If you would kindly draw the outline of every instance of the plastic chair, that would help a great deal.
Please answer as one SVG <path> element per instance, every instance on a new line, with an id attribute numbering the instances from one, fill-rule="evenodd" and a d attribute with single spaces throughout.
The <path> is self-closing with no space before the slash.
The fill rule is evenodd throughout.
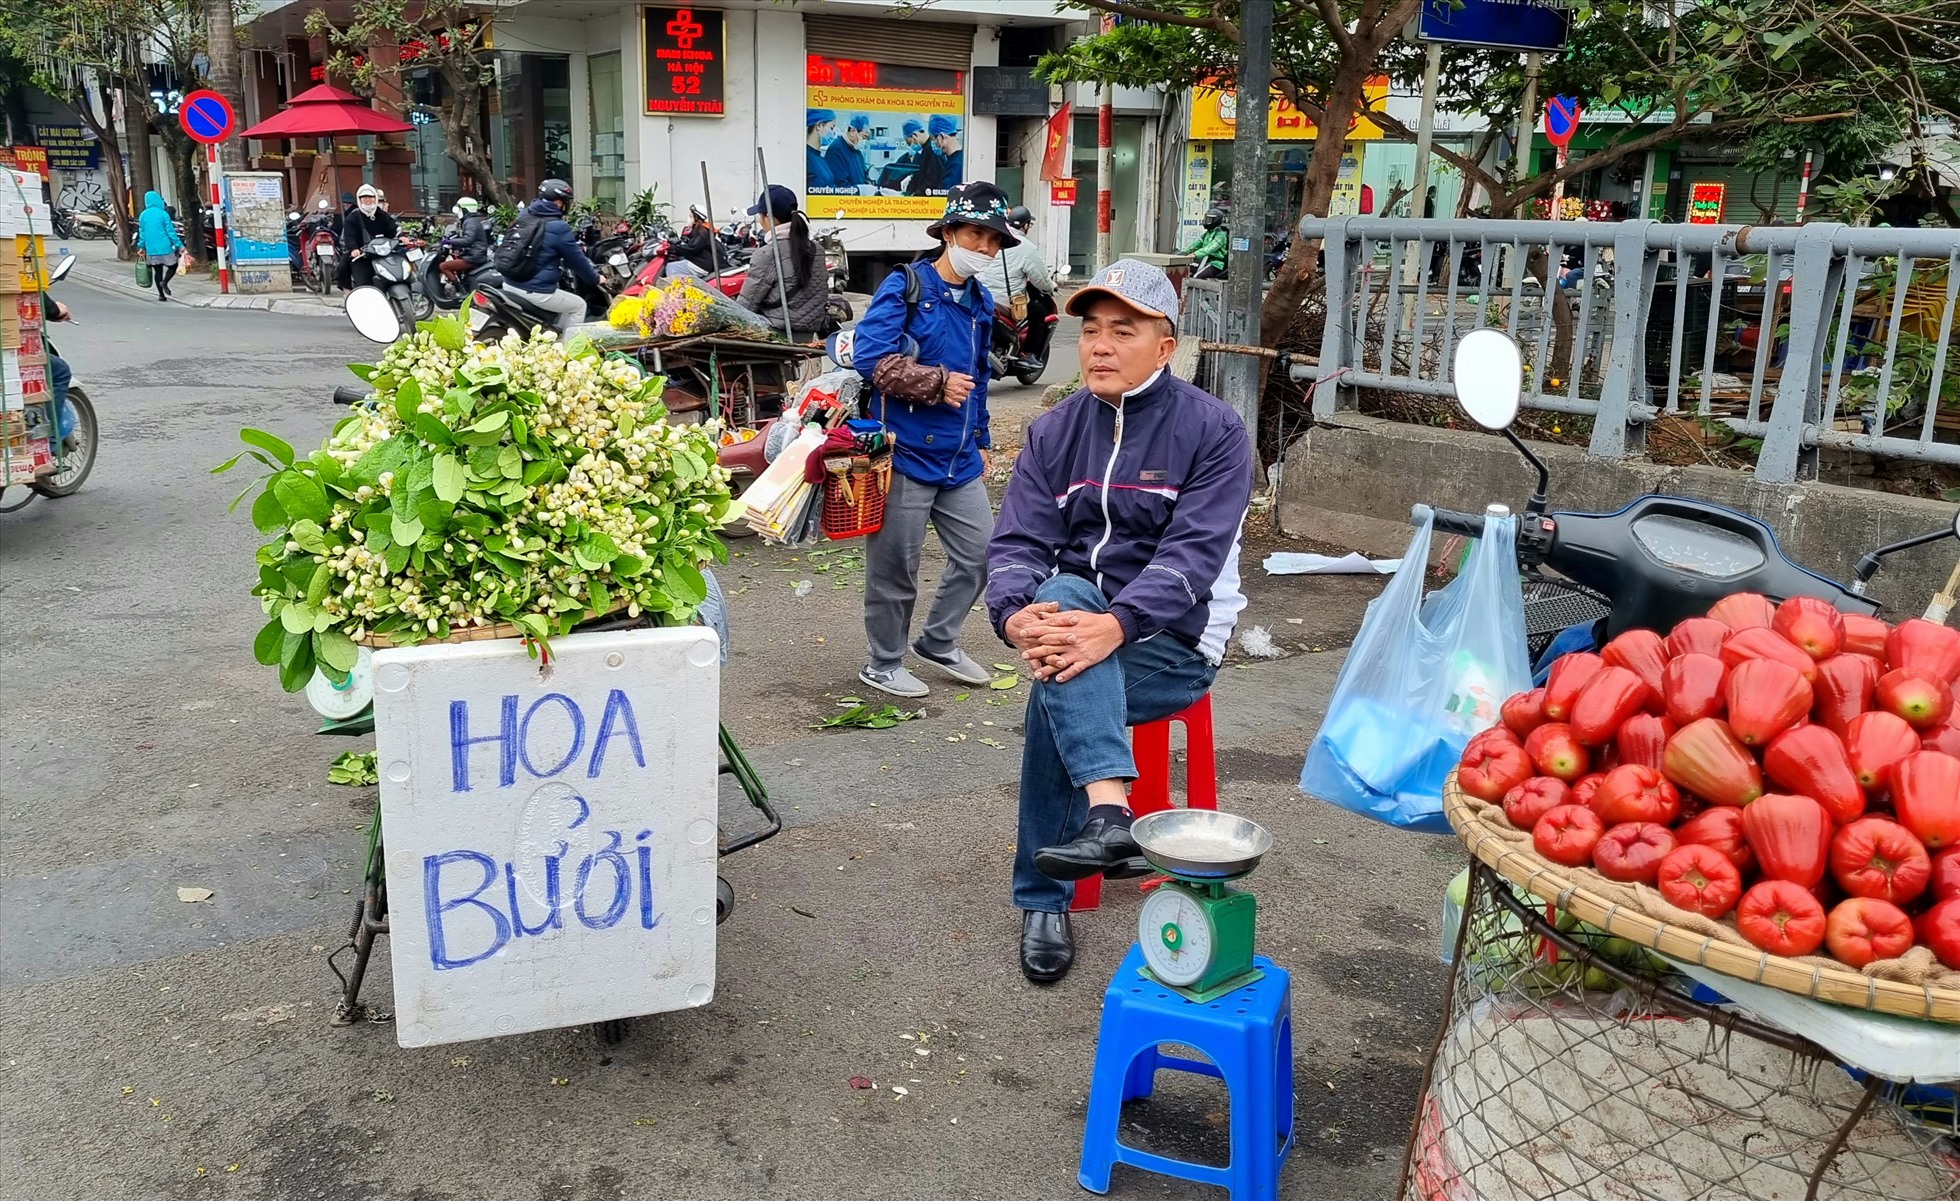
<path id="1" fill-rule="evenodd" d="M 1262 955 L 1254 958 L 1264 977 L 1206 1004 L 1196 1003 L 1141 974 L 1145 960 L 1134 944 L 1106 991 L 1077 1181 L 1090 1192 L 1107 1193 L 1115 1163 L 1227 1189 L 1233 1201 L 1269 1201 L 1277 1196 L 1280 1173 L 1295 1142 L 1290 974 Z M 1123 1145 L 1118 1136 L 1123 1102 L 1150 1096 L 1159 1070 L 1185 1071 L 1221 1079 L 1229 1092 L 1230 1158 L 1225 1168 L 1194 1164 Z M 1209 1058 L 1211 1063 L 1161 1053 L 1165 1042 L 1193 1048 Z"/>
<path id="2" fill-rule="evenodd" d="M 1217 792 L 1214 737 L 1209 693 L 1171 717 L 1132 728 L 1133 751 L 1139 773 L 1128 796 L 1133 815 L 1137 817 L 1172 807 L 1170 787 L 1171 723 L 1183 723 L 1186 733 L 1186 807 L 1216 810 Z M 1070 911 L 1087 911 L 1099 908 L 1103 881 L 1099 874 L 1076 882 Z"/>

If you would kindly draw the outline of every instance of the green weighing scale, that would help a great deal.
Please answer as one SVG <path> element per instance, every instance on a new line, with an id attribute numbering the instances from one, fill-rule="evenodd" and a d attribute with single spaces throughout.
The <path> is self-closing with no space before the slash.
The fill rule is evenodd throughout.
<path id="1" fill-rule="evenodd" d="M 1144 899 L 1138 918 L 1138 942 L 1146 964 L 1143 973 L 1195 1003 L 1208 1003 L 1264 976 L 1254 965 L 1255 895 L 1229 885 L 1251 873 L 1274 843 L 1270 833 L 1249 819 L 1213 810 L 1168 809 L 1137 818 L 1131 832 L 1147 860 L 1170 877 Z"/>

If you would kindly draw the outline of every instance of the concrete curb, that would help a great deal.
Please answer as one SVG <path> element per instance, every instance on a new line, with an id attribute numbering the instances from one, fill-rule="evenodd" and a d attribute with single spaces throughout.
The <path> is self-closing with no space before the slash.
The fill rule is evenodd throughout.
<path id="1" fill-rule="evenodd" d="M 229 295 L 205 293 L 174 300 L 185 307 L 268 312 L 284 315 L 340 318 L 344 316 L 343 306 L 335 299 L 316 297 L 265 295 Z M 78 263 L 69 275 L 73 281 L 110 293 L 147 300 L 154 297 L 154 291 L 137 286 L 133 280 Z"/>

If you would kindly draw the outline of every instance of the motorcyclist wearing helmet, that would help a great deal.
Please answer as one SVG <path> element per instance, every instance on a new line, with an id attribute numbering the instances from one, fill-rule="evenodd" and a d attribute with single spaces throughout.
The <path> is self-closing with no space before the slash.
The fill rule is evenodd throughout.
<path id="1" fill-rule="evenodd" d="M 690 223 L 677 239 L 674 248 L 679 258 L 669 260 L 668 269 L 670 274 L 707 275 L 727 265 L 721 261 L 719 241 L 714 227 L 707 214 L 700 207 L 690 206 Z"/>
<path id="2" fill-rule="evenodd" d="M 1003 249 L 999 257 L 1004 273 L 1006 290 L 1017 319 L 1028 321 L 1027 339 L 1022 349 L 1024 359 L 1043 363 L 1052 329 L 1046 317 L 1056 312 L 1053 298 L 1057 285 L 1041 249 L 1029 236 L 1034 216 L 1026 206 L 1014 206 L 1007 215 L 1007 223 L 1019 236 L 1019 244 Z"/>
<path id="3" fill-rule="evenodd" d="M 1191 277 L 1199 279 L 1221 278 L 1225 276 L 1229 249 L 1229 239 L 1225 227 L 1226 215 L 1223 209 L 1213 207 L 1206 212 L 1203 221 L 1203 231 L 1185 253 L 1190 254 L 1196 261 L 1196 269 Z"/>
<path id="4" fill-rule="evenodd" d="M 396 220 L 381 204 L 379 191 L 372 185 L 364 184 L 357 190 L 355 206 L 343 216 L 340 232 L 342 253 L 339 271 L 339 283 L 343 290 L 371 284 L 373 279 L 372 264 L 365 260 L 365 247 L 376 237 L 394 238 L 400 236 Z"/>
<path id="5" fill-rule="evenodd" d="M 441 242 L 450 253 L 441 264 L 440 270 L 452 286 L 464 273 L 485 265 L 490 257 L 491 237 L 488 224 L 481 215 L 479 202 L 475 197 L 463 196 L 452 207 L 457 222 Z"/>
<path id="6" fill-rule="evenodd" d="M 599 273 L 582 249 L 564 215 L 573 201 L 572 185 L 560 179 L 547 179 L 540 185 L 538 198 L 532 202 L 510 236 L 521 241 L 529 236 L 531 223 L 542 223 L 544 227 L 535 260 L 535 269 L 527 278 L 516 280 L 506 277 L 504 290 L 516 292 L 523 300 L 559 315 L 555 324 L 562 335 L 585 319 L 588 300 L 577 292 L 560 290 L 560 281 L 567 271 L 584 287 L 597 293 L 601 285 Z"/>

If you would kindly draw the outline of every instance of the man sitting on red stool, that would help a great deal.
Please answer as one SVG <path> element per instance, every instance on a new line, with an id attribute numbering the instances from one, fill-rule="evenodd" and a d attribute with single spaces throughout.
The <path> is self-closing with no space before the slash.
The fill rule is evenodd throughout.
<path id="1" fill-rule="evenodd" d="M 1126 785 L 1137 777 L 1127 729 L 1182 711 L 1208 691 L 1245 600 L 1239 589 L 1239 537 L 1251 490 L 1251 445 L 1239 416 L 1222 401 L 1169 373 L 1179 301 L 1162 271 L 1132 259 L 1111 264 L 1067 302 L 1066 312 L 1083 318 L 1079 349 L 1084 388 L 1030 424 L 989 547 L 987 601 L 993 625 L 1032 666 L 1037 680 L 1028 704 L 1012 897 L 1024 914 L 1020 965 L 1030 981 L 1052 983 L 1067 974 L 1075 953 L 1069 913 L 1074 881 L 1099 873 L 1120 879 L 1149 871 L 1130 832 Z"/>

